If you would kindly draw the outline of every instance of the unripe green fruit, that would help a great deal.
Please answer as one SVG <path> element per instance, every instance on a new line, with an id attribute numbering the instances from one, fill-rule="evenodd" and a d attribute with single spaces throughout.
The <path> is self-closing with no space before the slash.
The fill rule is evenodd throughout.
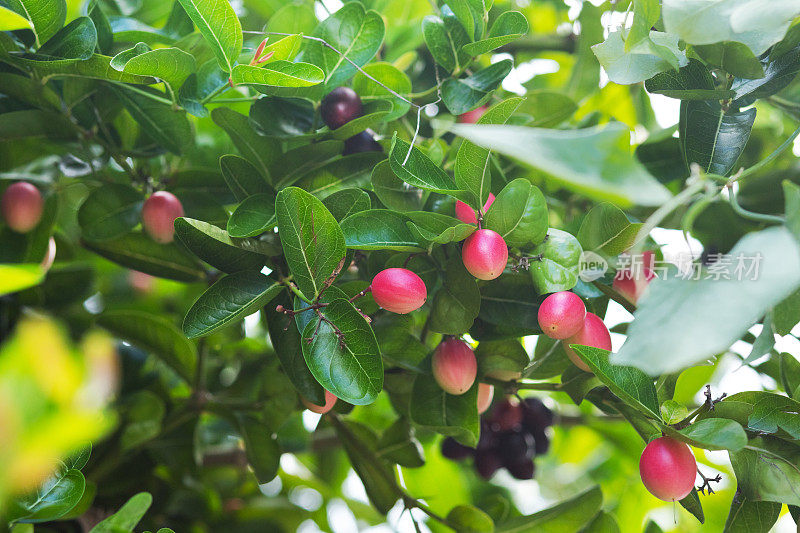
<path id="1" fill-rule="evenodd" d="M 584 371 L 591 372 L 591 370 L 588 366 L 569 345 L 573 344 L 589 346 L 611 351 L 612 344 L 609 330 L 598 316 L 587 311 L 583 327 L 575 334 L 564 341 L 564 348 L 569 359 L 577 366 Z"/>
<path id="2" fill-rule="evenodd" d="M 144 229 L 153 240 L 159 243 L 165 244 L 173 241 L 175 232 L 174 227 L 174 223 L 175 219 L 184 215 L 182 205 L 178 198 L 171 193 L 164 191 L 160 191 L 151 195 L 145 202 L 142 208 L 141 218 Z"/>
<path id="3" fill-rule="evenodd" d="M 640 459 L 640 473 L 642 481 L 649 492 L 658 498 L 665 501 L 679 501 L 693 491 L 697 468 L 695 457 L 687 444 L 668 437 L 662 437 L 649 442 L 643 452 Z"/>
<path id="4" fill-rule="evenodd" d="M 338 399 L 335 395 L 325 389 L 325 405 L 318 405 L 313 403 L 306 399 L 301 397 L 301 400 L 304 406 L 309 410 L 315 413 L 324 414 L 328 412 L 333 408 L 336 403 Z"/>
<path id="5" fill-rule="evenodd" d="M 441 343 L 434 352 L 431 363 L 434 379 L 445 392 L 455 395 L 461 395 L 468 391 L 474 383 L 477 373 L 477 361 L 471 347 L 463 341 L 455 338 L 449 338 Z"/>
<path id="6" fill-rule="evenodd" d="M 458 219 L 465 223 L 472 224 L 477 224 L 477 216 L 474 209 L 464 202 L 457 199 L 455 209 L 455 214 Z M 483 212 L 486 213 L 496 198 L 492 193 L 490 193 L 486 202 L 483 207 Z"/>
<path id="7" fill-rule="evenodd" d="M 40 192 L 34 185 L 26 182 L 16 182 L 5 189 L 0 204 L 0 210 L 8 227 L 17 233 L 27 233 L 38 225 L 42 215 L 44 202 Z"/>
<path id="8" fill-rule="evenodd" d="M 472 233 L 464 242 L 462 249 L 462 258 L 465 268 L 475 277 L 482 280 L 491 280 L 500 276 L 505 268 L 508 260 L 508 248 L 502 237 L 497 233 L 488 229 L 481 229 Z"/>
<path id="9" fill-rule="evenodd" d="M 373 279 L 371 286 L 371 292 L 376 303 L 384 309 L 395 313 L 406 314 L 415 310 L 422 306 L 427 298 L 427 290 L 425 284 L 419 276 L 410 270 L 403 268 L 388 268 L 378 273 Z"/>
<path id="10" fill-rule="evenodd" d="M 544 334 L 553 339 L 565 339 L 575 334 L 583 327 L 586 315 L 586 307 L 580 297 L 570 291 L 561 291 L 549 295 L 541 304 L 538 311 L 538 322 Z"/>

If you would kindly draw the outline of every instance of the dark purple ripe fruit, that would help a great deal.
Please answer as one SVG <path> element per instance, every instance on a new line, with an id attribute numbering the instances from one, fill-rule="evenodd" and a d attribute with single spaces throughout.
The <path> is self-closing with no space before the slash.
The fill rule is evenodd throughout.
<path id="1" fill-rule="evenodd" d="M 451 437 L 447 437 L 442 441 L 441 450 L 443 456 L 452 460 L 460 460 L 473 455 L 474 451 L 473 449 L 461 444 Z"/>
<path id="2" fill-rule="evenodd" d="M 532 397 L 527 397 L 523 403 L 523 412 L 524 410 L 523 424 L 525 428 L 532 432 L 536 429 L 543 429 L 553 424 L 553 414 L 551 410 L 542 403 L 539 399 Z"/>
<path id="3" fill-rule="evenodd" d="M 513 477 L 519 480 L 528 480 L 533 478 L 535 471 L 534 463 L 532 459 L 525 459 L 515 463 L 506 465 L 506 468 Z"/>
<path id="4" fill-rule="evenodd" d="M 475 468 L 481 477 L 488 480 L 502 467 L 502 460 L 494 450 L 478 450 L 475 454 Z"/>
<path id="5" fill-rule="evenodd" d="M 490 413 L 489 422 L 492 429 L 496 432 L 508 431 L 519 428 L 523 419 L 523 409 L 519 403 L 514 399 L 506 398 L 495 406 Z"/>
<path id="6" fill-rule="evenodd" d="M 518 463 L 524 460 L 532 457 L 535 445 L 533 436 L 529 433 L 523 430 L 516 430 L 514 431 L 506 432 L 500 435 L 499 444 L 499 449 L 503 457 L 503 461 L 505 466 Z"/>
<path id="7" fill-rule="evenodd" d="M 370 130 L 365 130 L 345 140 L 343 155 L 348 155 L 365 152 L 382 152 L 383 148 L 373 137 Z"/>
<path id="8" fill-rule="evenodd" d="M 331 129 L 336 129 L 357 117 L 361 116 L 363 109 L 361 99 L 355 91 L 347 87 L 340 87 L 335 89 L 324 97 L 321 103 L 320 111 L 323 122 Z"/>

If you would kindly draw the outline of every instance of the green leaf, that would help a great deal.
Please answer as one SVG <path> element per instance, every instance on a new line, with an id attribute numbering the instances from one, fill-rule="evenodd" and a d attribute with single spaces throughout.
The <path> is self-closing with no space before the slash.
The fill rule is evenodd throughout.
<path id="1" fill-rule="evenodd" d="M 469 141 L 464 141 L 458 149 L 454 166 L 455 182 L 457 187 L 473 192 L 474 198 L 470 203 L 473 208 L 484 207 L 491 189 L 490 150 L 478 146 Z M 478 124 L 505 124 L 524 100 L 520 98 L 510 98 L 493 106 L 484 113 L 478 121 Z"/>
<path id="2" fill-rule="evenodd" d="M 731 259 L 730 279 L 684 279 L 674 276 L 669 279 L 654 279 L 634 315 L 635 319 L 629 327 L 627 340 L 613 359 L 615 364 L 631 364 L 653 375 L 676 371 L 699 362 L 724 351 L 764 315 L 768 309 L 784 299 L 800 286 L 800 250 L 796 241 L 786 229 L 776 227 L 746 235 L 729 253 L 732 258 L 760 258 L 743 262 L 740 281 L 735 274 L 738 260 Z M 760 264 L 757 279 L 752 279 L 752 271 L 748 276 L 747 271 L 757 260 Z"/>
<path id="3" fill-rule="evenodd" d="M 253 470 L 257 479 L 260 484 L 266 483 L 274 479 L 278 472 L 280 464 L 281 448 L 275 435 L 260 421 L 252 415 L 240 414 L 237 418 L 238 426 L 245 443 L 245 449 L 249 463 Z"/>
<path id="4" fill-rule="evenodd" d="M 374 168 L 371 175 L 372 189 L 382 204 L 391 210 L 403 212 L 418 210 L 422 208 L 423 201 L 423 190 L 406 184 L 403 180 L 396 176 L 392 170 L 388 160 L 384 160 L 377 164 Z"/>
<path id="5" fill-rule="evenodd" d="M 232 72 L 235 63 L 242 49 L 243 39 L 242 28 L 238 18 L 231 4 L 226 0 L 179 0 L 181 5 L 205 39 L 214 54 L 221 69 L 227 72 Z"/>
<path id="6" fill-rule="evenodd" d="M 153 99 L 127 89 L 114 88 L 113 91 L 121 101 L 131 115 L 151 139 L 168 150 L 178 155 L 189 149 L 194 141 L 192 129 L 185 112 L 181 110 L 175 110 L 172 106 Z"/>
<path id="7" fill-rule="evenodd" d="M 465 505 L 458 505 L 450 510 L 446 518 L 450 526 L 460 533 L 492 533 L 494 530 L 494 523 L 491 517 L 476 507 Z"/>
<path id="8" fill-rule="evenodd" d="M 445 105 L 452 114 L 459 115 L 472 110 L 486 103 L 495 89 L 500 86 L 503 80 L 511 71 L 514 63 L 510 60 L 501 60 L 463 79 L 447 78 L 442 85 L 442 98 Z"/>
<path id="9" fill-rule="evenodd" d="M 363 70 L 367 75 L 361 72 L 357 72 L 352 83 L 353 88 L 360 96 L 364 100 L 379 98 L 389 100 L 392 105 L 390 112 L 382 119 L 388 122 L 395 120 L 403 116 L 408 112 L 410 104 L 389 92 L 384 86 L 388 87 L 400 95 L 409 94 L 412 90 L 412 85 L 408 76 L 401 70 L 390 63 L 384 62 L 374 62 L 364 66 Z M 384 85 L 377 84 L 372 78 Z"/>
<path id="10" fill-rule="evenodd" d="M 259 246 L 257 241 L 241 239 L 232 239 L 225 230 L 199 220 L 182 217 L 175 220 L 174 224 L 176 237 L 191 251 L 205 262 L 224 272 L 229 273 L 248 270 L 260 271 L 264 267 L 266 259 L 259 251 Z"/>
<path id="11" fill-rule="evenodd" d="M 540 330 L 537 317 L 539 305 L 539 300 L 532 296 L 536 294 L 531 276 L 524 273 L 507 273 L 491 283 L 483 284 L 480 288 L 481 293 L 480 318 L 486 322 L 500 326 L 509 326 L 523 329 L 529 334 L 540 334 Z"/>
<path id="12" fill-rule="evenodd" d="M 218 107 L 211 111 L 211 117 L 215 124 L 225 130 L 240 153 L 249 161 L 254 164 L 265 177 L 270 178 L 269 167 L 280 155 L 280 146 L 277 140 L 258 135 L 251 126 L 247 117 L 243 115 L 225 107 Z"/>
<path id="13" fill-rule="evenodd" d="M 681 506 L 694 516 L 702 525 L 705 521 L 704 512 L 699 497 L 697 489 L 693 489 L 691 493 L 678 502 L 682 505 Z"/>
<path id="14" fill-rule="evenodd" d="M 278 192 L 276 203 L 276 213 L 281 241 L 285 257 L 298 288 L 309 299 L 315 298 L 323 290 L 324 284 L 344 258 L 346 252 L 345 239 L 342 230 L 334 218 L 320 200 L 303 190 L 295 187 L 289 187 Z"/>
<path id="15" fill-rule="evenodd" d="M 521 533 L 534 531 L 543 533 L 577 531 L 590 522 L 600 509 L 602 502 L 602 493 L 599 487 L 595 487 L 555 506 L 528 516 L 523 516 L 512 518 L 498 525 L 496 532 L 501 533 Z"/>
<path id="16" fill-rule="evenodd" d="M 732 81 L 731 89 L 735 94 L 734 106 L 743 107 L 753 104 L 756 100 L 768 97 L 778 93 L 788 86 L 800 71 L 800 46 L 796 46 L 784 54 L 776 55 L 775 51 L 761 60 L 763 68 L 763 77 L 755 79 L 737 78 Z"/>
<path id="17" fill-rule="evenodd" d="M 583 249 L 600 253 L 611 257 L 616 256 L 627 250 L 634 244 L 642 223 L 630 223 L 624 212 L 612 204 L 604 202 L 592 208 L 584 219 L 577 234 L 578 239 Z"/>
<path id="18" fill-rule="evenodd" d="M 455 218 L 444 214 L 421 211 L 411 211 L 403 214 L 411 220 L 406 224 L 414 236 L 422 242 L 428 242 L 438 244 L 446 244 L 452 242 L 459 242 L 465 239 L 475 231 L 476 227 L 471 224 L 466 224 Z"/>
<path id="19" fill-rule="evenodd" d="M 624 207 L 636 204 L 648 206 L 660 205 L 670 197 L 669 192 L 648 173 L 630 152 L 629 129 L 618 122 L 604 126 L 577 130 L 549 130 L 514 126 L 457 124 L 451 127 L 452 131 L 476 144 L 514 158 L 532 167 L 547 173 L 547 181 L 598 200 L 612 202 Z"/>
<path id="20" fill-rule="evenodd" d="M 305 326 L 303 333 L 303 355 L 313 375 L 323 387 L 344 401 L 356 405 L 365 405 L 374 402 L 383 385 L 383 366 L 375 336 L 371 328 L 359 311 L 346 299 L 335 299 L 321 313 Z"/>
<path id="21" fill-rule="evenodd" d="M 98 241 L 119 238 L 133 229 L 140 222 L 140 213 L 144 198 L 141 192 L 127 185 L 108 183 L 92 191 L 77 211 L 77 219 L 82 231 L 83 238 L 93 241 Z"/>
<path id="22" fill-rule="evenodd" d="M 518 379 L 524 370 L 530 362 L 530 358 L 521 343 L 515 339 L 485 341 L 480 342 L 475 352 L 478 362 L 480 375 L 507 381 Z"/>
<path id="23" fill-rule="evenodd" d="M 542 90 L 529 91 L 517 111 L 525 114 L 531 117 L 532 122 L 525 124 L 531 127 L 536 127 L 551 128 L 559 125 L 572 116 L 578 108 L 577 104 L 568 96 L 561 93 Z"/>
<path id="24" fill-rule="evenodd" d="M 352 188 L 345 188 L 334 193 L 324 199 L 322 204 L 329 210 L 336 220 L 340 222 L 344 219 L 353 214 L 364 211 L 369 210 L 371 206 L 371 200 L 368 193 L 360 189 Z"/>
<path id="25" fill-rule="evenodd" d="M 0 264 L 0 296 L 18 291 L 38 285 L 44 277 L 45 273 L 39 264 Z"/>
<path id="26" fill-rule="evenodd" d="M 280 360 L 282 369 L 294 387 L 303 397 L 320 406 L 325 403 L 324 391 L 310 371 L 303 356 L 301 342 L 301 335 L 294 323 L 293 319 L 282 313 L 277 312 L 273 306 L 269 305 L 264 308 L 263 312 L 266 316 L 270 339 Z M 276 304 L 282 305 L 287 309 L 292 309 L 291 300 L 284 292 L 276 300 Z"/>
<path id="27" fill-rule="evenodd" d="M 462 50 L 472 56 L 478 56 L 505 45 L 523 36 L 528 33 L 529 27 L 526 17 L 521 13 L 517 11 L 506 11 L 499 15 L 493 24 L 486 39 L 464 45 Z"/>
<path id="28" fill-rule="evenodd" d="M 361 132 L 387 121 L 386 118 L 393 108 L 392 103 L 387 100 L 373 100 L 364 103 L 362 115 L 353 119 L 331 132 L 331 136 L 335 139 L 345 140 Z"/>
<path id="29" fill-rule="evenodd" d="M 412 422 L 447 436 L 452 436 L 464 445 L 473 447 L 477 444 L 480 432 L 480 423 L 477 411 L 477 392 L 478 386 L 476 382 L 466 393 L 459 395 L 451 395 L 442 390 L 430 374 L 426 373 L 416 375 L 411 395 L 410 414 Z M 429 366 L 429 360 L 425 363 Z"/>
<path id="30" fill-rule="evenodd" d="M 698 421 L 679 431 L 665 427 L 667 435 L 696 447 L 711 450 L 720 450 L 739 451 L 747 445 L 747 435 L 741 425 L 732 420 L 720 418 L 707 418 Z"/>
<path id="31" fill-rule="evenodd" d="M 463 191 L 458 191 L 452 178 L 448 175 L 426 155 L 414 145 L 406 161 L 410 145 L 405 141 L 394 136 L 389 156 L 389 162 L 391 169 L 398 178 L 411 185 L 421 189 L 456 196 L 464 196 Z"/>
<path id="32" fill-rule="evenodd" d="M 233 69 L 232 74 L 233 84 L 253 86 L 260 90 L 267 90 L 274 87 L 298 88 L 315 86 L 323 82 L 325 78 L 324 72 L 318 66 L 308 63 L 293 63 L 282 59 L 269 63 L 264 66 L 236 65 Z"/>
<path id="33" fill-rule="evenodd" d="M 312 102 L 299 98 L 264 97 L 259 99 L 250 107 L 249 118 L 258 133 L 262 135 L 283 138 L 289 138 L 308 134 L 312 130 L 314 123 L 314 107 Z"/>
<path id="34" fill-rule="evenodd" d="M 623 38 L 623 31 L 619 30 L 609 34 L 608 38 L 603 42 L 592 47 L 593 51 L 612 82 L 624 85 L 635 84 L 646 80 L 662 72 L 681 66 L 685 66 L 688 62 L 685 53 L 678 48 L 678 36 L 651 30 L 649 37 L 640 41 L 629 48 Z"/>
<path id="35" fill-rule="evenodd" d="M 196 62 L 193 56 L 178 48 L 162 48 L 151 50 L 141 48 L 139 43 L 135 48 L 121 52 L 111 60 L 111 66 L 117 70 L 130 74 L 157 78 L 169 84 L 173 90 L 177 91 L 191 74 L 196 70 Z"/>
<path id="36" fill-rule="evenodd" d="M 800 470 L 795 450 L 774 439 L 764 437 L 751 440 L 749 446 L 737 452 L 730 453 L 730 460 L 736 476 L 740 495 L 752 501 L 769 501 L 780 502 L 792 505 L 800 505 L 800 493 L 796 490 L 800 483 Z"/>
<path id="37" fill-rule="evenodd" d="M 0 92 L 13 99 L 29 104 L 34 107 L 50 111 L 59 111 L 61 104 L 59 96 L 48 86 L 35 79 L 25 76 L 8 73 L 5 73 L 0 79 Z"/>
<path id="38" fill-rule="evenodd" d="M 734 497 L 725 525 L 723 533 L 768 533 L 778 520 L 782 505 L 777 502 L 769 502 L 751 501 L 737 493 Z"/>
<path id="39" fill-rule="evenodd" d="M 188 338 L 194 338 L 208 335 L 219 329 L 240 321 L 245 317 L 254 313 L 267 304 L 281 292 L 282 286 L 258 272 L 242 271 L 223 277 L 206 290 L 194 303 L 187 313 L 183 323 L 183 331 Z"/>
<path id="40" fill-rule="evenodd" d="M 31 138 L 54 139 L 74 139 L 76 135 L 73 125 L 62 115 L 51 111 L 31 110 L 22 110 L 3 113 L 3 119 L 0 123 L 0 141 L 5 141 L 13 139 Z"/>
<path id="41" fill-rule="evenodd" d="M 383 19 L 376 11 L 368 10 L 359 2 L 349 2 L 318 25 L 313 35 L 325 41 L 341 53 L 336 52 L 316 41 L 308 42 L 302 54 L 302 59 L 318 66 L 325 72 L 325 90 L 329 91 L 341 85 L 357 72 L 356 65 L 362 67 L 374 57 L 382 45 L 385 31 Z"/>
<path id="42" fill-rule="evenodd" d="M 140 492 L 132 497 L 115 513 L 102 521 L 92 528 L 91 533 L 118 533 L 122 531 L 132 531 L 141 520 L 152 503 L 152 496 L 146 492 Z"/>
<path id="43" fill-rule="evenodd" d="M 544 294 L 572 289 L 578 281 L 578 271 L 582 249 L 577 239 L 567 232 L 555 229 L 550 229 L 547 234 L 547 238 L 540 244 L 533 248 L 532 255 L 541 259 L 531 261 L 529 271 L 536 290 L 540 294 Z"/>
<path id="44" fill-rule="evenodd" d="M 109 260 L 131 269 L 140 271 L 154 276 L 186 282 L 199 281 L 205 279 L 205 273 L 202 267 L 195 258 L 173 243 L 165 245 L 156 243 L 146 235 L 137 232 L 127 234 L 116 239 L 98 242 L 88 241 L 83 242 L 85 247 Z"/>
<path id="45" fill-rule="evenodd" d="M 714 80 L 708 68 L 696 59 L 690 59 L 688 64 L 677 70 L 669 70 L 658 74 L 646 81 L 645 86 L 650 93 L 660 94 L 682 100 L 721 100 L 733 97 L 735 91 L 715 88 Z"/>
<path id="46" fill-rule="evenodd" d="M 387 460 L 408 468 L 416 468 L 424 465 L 425 461 L 423 456 L 424 452 L 421 443 L 416 439 L 414 429 L 405 418 L 398 418 L 398 420 L 386 429 L 383 433 L 377 445 L 377 452 L 378 456 Z"/>
<path id="47" fill-rule="evenodd" d="M 688 409 L 683 405 L 673 400 L 668 400 L 663 403 L 660 408 L 661 418 L 665 424 L 675 424 L 685 419 L 688 415 Z"/>
<path id="48" fill-rule="evenodd" d="M 652 28 L 658 23 L 660 16 L 660 2 L 657 0 L 634 0 L 633 7 L 634 20 L 625 38 L 626 51 L 630 50 L 633 46 L 644 40 L 648 39 Z"/>
<path id="49" fill-rule="evenodd" d="M 475 278 L 464 267 L 463 262 L 460 257 L 453 257 L 447 261 L 443 284 L 434 297 L 429 318 L 429 328 L 433 331 L 444 334 L 460 335 L 468 331 L 477 317 L 480 309 L 481 297 Z"/>
<path id="50" fill-rule="evenodd" d="M 609 351 L 588 346 L 570 345 L 581 358 L 592 370 L 595 375 L 618 397 L 644 414 L 657 420 L 661 419 L 657 395 L 653 380 L 637 368 L 624 366 L 617 366 L 609 362 Z"/>
<path id="51" fill-rule="evenodd" d="M 174 370 L 187 381 L 191 381 L 195 371 L 197 356 L 197 351 L 195 345 L 185 338 L 182 332 L 167 320 L 143 311 L 106 311 L 97 317 L 97 323 L 113 334 L 153 354 Z"/>
<path id="52" fill-rule="evenodd" d="M 520 248 L 531 243 L 537 244 L 542 242 L 547 234 L 549 223 L 547 204 L 544 196 L 539 188 L 531 184 L 527 179 L 519 178 L 508 183 L 498 195 L 484 218 L 484 227 L 495 231 L 501 235 L 508 246 Z"/>
<path id="53" fill-rule="evenodd" d="M 26 18 L 7 8 L 0 6 L 0 31 L 11 31 L 21 29 L 33 29 L 32 22 Z"/>
<path id="54" fill-rule="evenodd" d="M 21 521 L 29 523 L 41 523 L 55 520 L 69 512 L 80 501 L 85 489 L 85 478 L 79 470 L 75 469 L 62 468 L 49 478 L 34 492 L 26 496 L 13 501 L 9 513 L 5 518 L 14 521 Z"/>
<path id="55" fill-rule="evenodd" d="M 342 221 L 341 228 L 348 248 L 364 250 L 377 250 L 382 249 L 413 252 L 423 250 L 412 232 L 406 225 L 410 220 L 405 214 L 381 209 L 372 209 L 353 214 Z"/>
<path id="56" fill-rule="evenodd" d="M 367 156 L 367 160 L 377 154 L 355 154 L 346 158 L 340 157 L 344 146 L 341 140 L 328 140 L 316 143 L 308 144 L 292 149 L 283 154 L 278 162 L 271 167 L 272 179 L 278 189 L 297 183 L 302 178 L 309 175 L 314 171 L 321 169 L 328 164 L 348 166 L 353 159 L 364 161 L 360 156 Z M 321 187 L 331 186 L 331 182 L 323 177 L 321 185 L 314 184 Z"/>
<path id="57" fill-rule="evenodd" d="M 719 68 L 737 77 L 749 79 L 759 79 L 764 77 L 764 71 L 761 62 L 746 45 L 736 42 L 723 42 L 712 45 L 694 46 L 694 50 L 700 58 L 704 60 L 709 66 Z"/>
<path id="58" fill-rule="evenodd" d="M 427 15 L 422 22 L 422 30 L 424 39 L 428 49 L 436 62 L 444 68 L 447 72 L 451 72 L 455 71 L 459 63 L 457 52 L 460 47 L 456 46 L 451 36 L 448 32 L 444 22 L 440 17 L 433 15 Z"/>
<path id="59" fill-rule="evenodd" d="M 66 5 L 64 0 L 8 0 L 7 5 L 14 11 L 29 21 L 35 35 L 37 48 L 58 32 L 62 27 L 66 18 Z"/>
<path id="60" fill-rule="evenodd" d="M 76 60 L 86 60 L 92 56 L 97 45 L 97 32 L 94 24 L 89 17 L 79 17 L 62 28 L 42 45 L 37 52 L 41 55 Z"/>
<path id="61" fill-rule="evenodd" d="M 258 194 L 249 197 L 238 206 L 231 215 L 227 224 L 227 231 L 230 236 L 235 238 L 254 237 L 259 235 L 275 227 L 277 223 L 275 212 L 275 196 L 271 193 L 266 194 Z"/>
<path id="62" fill-rule="evenodd" d="M 148 76 L 139 76 L 120 72 L 110 67 L 111 57 L 98 54 L 94 54 L 91 58 L 81 61 L 63 59 L 49 60 L 36 60 L 28 58 L 9 56 L 8 61 L 16 65 L 20 65 L 32 70 L 41 77 L 59 78 L 64 77 L 77 77 L 116 81 L 134 84 L 151 84 L 156 81 Z"/>
<path id="63" fill-rule="evenodd" d="M 234 155 L 229 154 L 221 156 L 219 162 L 222 175 L 229 188 L 239 202 L 244 201 L 255 195 L 266 193 L 272 193 L 272 189 L 266 181 L 260 171 L 251 163 L 247 159 Z"/>
<path id="64" fill-rule="evenodd" d="M 785 200 L 786 226 L 796 239 L 800 240 L 800 186 L 787 180 L 783 180 L 782 184 Z"/>

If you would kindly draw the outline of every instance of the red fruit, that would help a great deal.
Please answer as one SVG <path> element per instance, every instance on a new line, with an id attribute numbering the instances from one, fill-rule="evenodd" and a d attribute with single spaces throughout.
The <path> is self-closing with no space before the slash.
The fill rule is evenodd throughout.
<path id="1" fill-rule="evenodd" d="M 455 209 L 455 216 L 464 223 L 473 224 L 477 224 L 477 216 L 474 210 L 467 204 L 457 199 Z M 495 200 L 495 196 L 491 193 L 490 193 L 486 202 L 483 207 L 483 212 L 486 212 Z"/>
<path id="2" fill-rule="evenodd" d="M 301 397 L 301 400 L 304 406 L 309 410 L 315 413 L 324 414 L 330 411 L 334 406 L 338 399 L 335 395 L 325 389 L 325 404 L 321 406 L 313 403 L 306 399 Z"/>
<path id="3" fill-rule="evenodd" d="M 661 437 L 650 442 L 645 448 L 641 456 L 639 465 L 642 481 L 649 492 L 658 498 L 665 501 L 678 501 L 687 496 L 693 490 L 697 467 L 695 457 L 687 444 L 667 437 Z"/>
<path id="4" fill-rule="evenodd" d="M 44 203 L 41 194 L 37 188 L 28 182 L 17 182 L 7 187 L 0 202 L 0 210 L 9 228 L 20 233 L 26 233 L 38 225 L 42 215 Z"/>
<path id="5" fill-rule="evenodd" d="M 419 276 L 410 270 L 403 268 L 388 268 L 378 273 L 373 279 L 371 289 L 374 300 L 380 307 L 395 313 L 406 314 L 420 308 L 425 302 L 427 298 L 427 290 L 425 284 Z"/>
<path id="6" fill-rule="evenodd" d="M 586 315 L 586 308 L 580 297 L 570 291 L 562 291 L 550 295 L 543 301 L 538 310 L 538 322 L 544 334 L 553 339 L 565 339 L 577 333 L 583 326 Z"/>
<path id="7" fill-rule="evenodd" d="M 331 129 L 336 129 L 357 117 L 361 116 L 363 109 L 362 103 L 360 97 L 353 89 L 346 87 L 338 87 L 325 96 L 321 102 L 320 111 L 323 122 Z"/>
<path id="8" fill-rule="evenodd" d="M 483 383 L 479 383 L 478 393 L 477 398 L 477 409 L 479 414 L 482 414 L 487 411 L 492 402 L 494 387 L 491 385 Z"/>
<path id="9" fill-rule="evenodd" d="M 587 312 L 583 327 L 575 334 L 564 341 L 564 347 L 568 357 L 576 366 L 585 371 L 590 372 L 591 370 L 586 364 L 569 345 L 574 344 L 589 346 L 611 351 L 612 347 L 610 332 L 601 319 L 593 313 Z"/>
<path id="10" fill-rule="evenodd" d="M 478 279 L 487 280 L 495 279 L 501 275 L 507 263 L 508 257 L 508 248 L 502 237 L 497 233 L 488 229 L 482 229 L 474 232 L 465 240 L 462 249 L 462 260 L 467 270 Z"/>
<path id="11" fill-rule="evenodd" d="M 626 269 L 618 271 L 613 281 L 612 287 L 629 301 L 635 305 L 638 300 L 647 288 L 650 281 L 655 277 L 655 273 L 648 267 L 638 266 L 634 269 Z"/>
<path id="12" fill-rule="evenodd" d="M 182 205 L 178 198 L 171 193 L 164 191 L 160 191 L 151 195 L 145 202 L 143 206 L 141 215 L 143 227 L 153 240 L 159 243 L 165 244 L 173 241 L 174 237 L 174 220 L 184 215 Z"/>
<path id="13" fill-rule="evenodd" d="M 48 247 L 45 255 L 41 263 L 41 267 L 44 271 L 48 271 L 52 266 L 54 262 L 56 255 L 56 243 L 55 238 L 51 236 L 48 242 Z"/>
<path id="14" fill-rule="evenodd" d="M 487 106 L 482 106 L 470 111 L 469 111 L 458 116 L 457 121 L 460 123 L 476 123 L 482 116 L 487 110 Z"/>
<path id="15" fill-rule="evenodd" d="M 434 378 L 441 388 L 449 394 L 460 395 L 468 391 L 474 383 L 477 373 L 477 362 L 473 350 L 464 341 L 454 338 L 449 338 L 441 343 L 434 352 L 431 363 Z"/>

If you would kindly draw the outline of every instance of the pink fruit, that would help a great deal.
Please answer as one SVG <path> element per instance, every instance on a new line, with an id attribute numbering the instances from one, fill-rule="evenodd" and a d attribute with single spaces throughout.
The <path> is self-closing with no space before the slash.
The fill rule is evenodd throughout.
<path id="1" fill-rule="evenodd" d="M 495 279 L 501 275 L 507 263 L 508 257 L 508 248 L 502 237 L 497 233 L 488 229 L 482 229 L 474 232 L 465 240 L 462 249 L 462 258 L 464 265 L 469 272 L 478 279 L 487 280 Z"/>
<path id="2" fill-rule="evenodd" d="M 422 306 L 427 298 L 427 290 L 425 284 L 419 276 L 410 270 L 403 268 L 388 268 L 378 273 L 373 279 L 371 289 L 374 300 L 380 307 L 395 313 L 406 314 L 415 310 Z"/>
<path id="3" fill-rule="evenodd" d="M 647 288 L 650 281 L 655 277 L 655 274 L 650 268 L 640 266 L 634 269 L 626 269 L 618 271 L 613 281 L 612 287 L 629 301 L 635 305 L 638 300 Z"/>
<path id="4" fill-rule="evenodd" d="M 44 271 L 48 271 L 52 266 L 54 262 L 56 255 L 56 243 L 55 239 L 51 236 L 48 242 L 48 245 L 46 253 L 41 263 L 41 266 Z"/>
<path id="5" fill-rule="evenodd" d="M 487 411 L 492 402 L 493 397 L 494 387 L 491 385 L 483 383 L 479 383 L 478 391 L 477 396 L 477 406 L 478 414 L 482 414 Z"/>
<path id="6" fill-rule="evenodd" d="M 472 224 L 477 224 L 477 216 L 474 210 L 469 205 L 457 199 L 455 209 L 455 214 L 458 219 L 465 223 Z M 486 202 L 483 207 L 483 212 L 486 212 L 495 200 L 495 196 L 491 193 L 490 193 Z"/>
<path id="7" fill-rule="evenodd" d="M 143 227 L 153 240 L 159 243 L 165 244 L 173 241 L 174 237 L 174 223 L 175 219 L 184 215 L 182 205 L 178 198 L 169 192 L 164 191 L 160 191 L 151 195 L 145 202 L 143 206 L 141 215 Z"/>
<path id="8" fill-rule="evenodd" d="M 583 327 L 586 315 L 585 305 L 579 296 L 569 291 L 561 291 L 550 295 L 543 301 L 538 310 L 538 322 L 544 334 L 553 339 L 565 339 L 575 334 Z"/>
<path id="9" fill-rule="evenodd" d="M 469 111 L 458 116 L 457 121 L 460 123 L 470 123 L 474 124 L 480 119 L 487 110 L 487 106 L 482 106 L 470 111 Z"/>
<path id="10" fill-rule="evenodd" d="M 130 270 L 128 276 L 128 281 L 131 287 L 138 292 L 146 294 L 151 292 L 155 284 L 156 278 L 148 274 L 133 270 Z"/>
<path id="11" fill-rule="evenodd" d="M 642 482 L 650 493 L 663 501 L 678 501 L 687 496 L 693 490 L 697 467 L 695 457 L 687 444 L 667 437 L 661 437 L 648 443 L 641 456 L 639 465 Z"/>
<path id="12" fill-rule="evenodd" d="M 589 346 L 611 351 L 612 347 L 610 332 L 601 319 L 593 313 L 587 312 L 585 318 L 583 327 L 575 334 L 564 340 L 564 347 L 568 357 L 576 366 L 585 371 L 590 372 L 591 370 L 586 364 L 569 345 L 573 344 Z"/>
<path id="13" fill-rule="evenodd" d="M 40 192 L 35 186 L 26 182 L 17 182 L 7 187 L 0 202 L 0 210 L 9 228 L 20 233 L 26 233 L 38 225 L 42 215 L 44 202 Z"/>
<path id="14" fill-rule="evenodd" d="M 465 394 L 472 386 L 477 376 L 477 362 L 473 350 L 464 341 L 454 338 L 448 338 L 439 345 L 433 354 L 431 363 L 434 378 L 441 388 L 449 394 L 458 395 Z"/>
<path id="15" fill-rule="evenodd" d="M 334 406 L 338 399 L 335 395 L 325 389 L 325 404 L 321 406 L 313 403 L 306 399 L 301 397 L 301 400 L 304 406 L 309 410 L 315 413 L 324 414 L 330 411 Z"/>

